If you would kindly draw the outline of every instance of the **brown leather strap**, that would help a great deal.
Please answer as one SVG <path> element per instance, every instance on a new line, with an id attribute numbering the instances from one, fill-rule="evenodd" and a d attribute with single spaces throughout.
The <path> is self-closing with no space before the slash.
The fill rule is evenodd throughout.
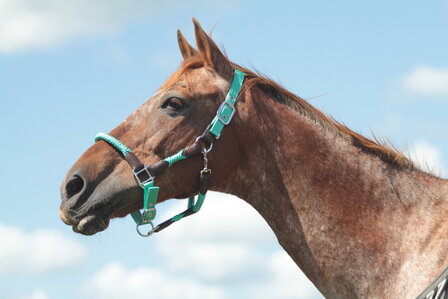
<path id="1" fill-rule="evenodd" d="M 209 131 L 209 127 L 203 134 L 192 144 L 183 149 L 183 153 L 182 153 L 185 157 L 190 158 L 200 154 L 204 150 L 209 149 L 216 137 Z M 145 166 L 133 152 L 127 152 L 124 158 L 128 163 L 131 167 L 134 172 L 137 172 L 143 169 Z M 168 162 L 161 160 L 151 166 L 147 167 L 149 169 L 152 176 L 156 176 L 161 174 L 168 168 L 169 164 Z"/>
<path id="2" fill-rule="evenodd" d="M 182 154 L 186 157 L 189 158 L 193 157 L 200 154 L 202 152 L 203 148 L 203 147 L 201 144 L 201 142 L 199 138 L 196 142 L 188 146 L 184 149 Z"/>
<path id="3" fill-rule="evenodd" d="M 156 163 L 149 168 L 150 169 L 150 173 L 154 176 L 157 176 L 164 172 L 167 168 L 168 168 L 169 164 L 167 161 L 161 160 Z"/>
<path id="4" fill-rule="evenodd" d="M 211 171 L 207 171 L 205 172 L 201 172 L 199 184 L 199 192 L 203 195 L 207 194 L 208 188 L 208 182 L 211 175 Z M 159 232 L 161 231 L 172 224 L 178 220 L 173 220 L 173 218 L 171 218 L 159 224 L 154 230 L 154 232 Z M 196 213 L 197 211 L 194 210 L 193 207 L 189 207 L 189 208 L 177 216 L 182 215 L 182 219 Z"/>
<path id="5" fill-rule="evenodd" d="M 131 167 L 134 172 L 136 172 L 144 168 L 144 164 L 140 161 L 136 155 L 131 152 L 128 152 L 124 158 L 128 163 Z"/>
<path id="6" fill-rule="evenodd" d="M 200 138 L 205 144 L 208 149 L 213 143 L 216 139 L 216 137 L 210 132 L 210 128 L 207 128 L 203 134 Z"/>
<path id="7" fill-rule="evenodd" d="M 151 178 L 149 176 L 155 177 L 161 174 L 169 167 L 169 163 L 167 161 L 161 160 L 157 162 L 151 166 L 145 166 L 135 154 L 129 151 L 124 158 L 130 166 L 136 176 L 141 183 Z M 190 158 L 200 154 L 205 150 L 210 149 L 212 143 L 215 138 L 207 129 L 205 133 L 201 136 L 192 144 L 188 146 L 184 149 L 182 153 L 186 158 Z M 201 173 L 201 176 L 199 186 L 199 192 L 205 195 L 208 189 L 208 180 L 210 176 L 211 171 Z"/>
<path id="8" fill-rule="evenodd" d="M 201 172 L 199 184 L 199 193 L 203 194 L 204 195 L 208 192 L 209 179 L 211 175 L 211 171 L 210 170 L 206 172 Z"/>

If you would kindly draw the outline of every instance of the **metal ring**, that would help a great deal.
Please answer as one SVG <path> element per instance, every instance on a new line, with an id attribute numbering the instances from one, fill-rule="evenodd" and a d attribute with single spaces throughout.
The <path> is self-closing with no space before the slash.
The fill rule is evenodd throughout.
<path id="1" fill-rule="evenodd" d="M 141 232 L 139 228 L 141 226 L 140 222 L 138 225 L 137 223 L 136 229 L 139 235 L 143 237 L 148 237 L 152 235 L 155 231 L 155 228 L 152 222 L 149 222 L 149 223 L 151 226 L 151 230 L 147 233 L 145 234 Z"/>
<path id="2" fill-rule="evenodd" d="M 207 153 L 210 152 L 213 146 L 213 143 L 211 143 L 209 148 L 207 149 L 206 150 L 203 146 L 202 151 L 203 153 Z M 198 136 L 195 140 L 195 142 L 197 142 L 204 136 L 200 135 L 202 136 Z"/>
<path id="3" fill-rule="evenodd" d="M 209 148 L 207 149 L 203 149 L 203 153 L 207 153 L 210 152 L 213 147 L 213 143 L 211 143 Z"/>

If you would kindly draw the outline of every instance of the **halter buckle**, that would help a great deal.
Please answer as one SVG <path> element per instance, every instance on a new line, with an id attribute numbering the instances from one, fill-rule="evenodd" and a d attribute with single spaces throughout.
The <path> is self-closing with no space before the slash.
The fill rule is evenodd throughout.
<path id="1" fill-rule="evenodd" d="M 228 125 L 233 117 L 235 113 L 236 110 L 234 104 L 228 99 L 227 99 L 221 103 L 217 111 L 217 114 L 216 114 L 219 121 L 224 125 Z M 223 112 L 226 107 L 226 106 L 231 109 L 230 115 L 228 115 L 225 113 L 223 113 Z M 230 99 L 234 100 L 234 98 L 230 96 Z"/>
<path id="2" fill-rule="evenodd" d="M 144 185 L 154 180 L 155 177 L 151 175 L 147 166 L 143 165 L 145 166 L 141 169 L 137 171 L 133 171 L 133 174 L 135 178 L 139 185 L 143 188 Z M 142 174 L 146 175 L 146 178 L 142 178 L 142 180 L 139 176 Z"/>

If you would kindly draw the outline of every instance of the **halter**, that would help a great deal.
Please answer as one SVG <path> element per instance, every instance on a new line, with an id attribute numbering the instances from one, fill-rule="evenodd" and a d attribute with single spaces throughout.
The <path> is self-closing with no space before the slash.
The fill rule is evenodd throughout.
<path id="1" fill-rule="evenodd" d="M 415 298 L 417 299 L 444 299 L 448 298 L 448 268 L 447 268 L 433 281 L 431 285 L 426 288 L 420 295 Z"/>
<path id="2" fill-rule="evenodd" d="M 131 150 L 117 139 L 110 135 L 105 133 L 98 133 L 95 138 L 95 141 L 103 140 L 119 152 L 120 154 L 131 167 L 132 171 L 137 183 L 143 188 L 143 212 L 137 211 L 130 214 L 135 221 L 138 234 L 143 237 L 147 237 L 151 235 L 155 232 L 159 232 L 175 222 L 183 218 L 198 212 L 202 207 L 208 187 L 208 182 L 212 171 L 208 167 L 208 162 L 207 153 L 211 151 L 215 140 L 219 139 L 222 129 L 229 124 L 235 112 L 235 107 L 236 101 L 244 81 L 245 74 L 235 68 L 230 88 L 224 100 L 218 108 L 216 115 L 212 121 L 207 127 L 203 134 L 197 137 L 194 143 L 181 150 L 175 154 L 160 161 L 150 166 L 144 165 Z M 199 184 L 197 200 L 194 195 L 188 199 L 188 205 L 186 210 L 159 224 L 154 226 L 153 221 L 156 216 L 156 210 L 155 206 L 157 202 L 159 187 L 154 185 L 154 180 L 156 176 L 162 174 L 166 169 L 179 161 L 199 155 L 202 154 L 204 166 L 199 175 Z M 140 226 L 150 224 L 152 229 L 147 233 L 141 233 Z"/>

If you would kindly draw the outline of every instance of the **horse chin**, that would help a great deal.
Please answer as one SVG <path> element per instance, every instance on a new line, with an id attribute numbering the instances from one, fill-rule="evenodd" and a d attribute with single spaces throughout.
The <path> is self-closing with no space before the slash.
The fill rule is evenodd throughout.
<path id="1" fill-rule="evenodd" d="M 77 224 L 72 226 L 74 232 L 79 233 L 85 235 L 93 235 L 104 230 L 108 227 L 110 219 L 110 218 L 106 217 L 102 217 L 95 215 L 88 215 L 81 219 Z"/>
<path id="2" fill-rule="evenodd" d="M 62 221 L 69 225 L 71 225 L 74 232 L 89 236 L 95 234 L 104 230 L 108 227 L 110 220 L 111 216 L 110 209 L 105 209 L 104 205 L 101 205 L 94 208 L 84 210 L 84 212 L 79 211 L 72 214 L 72 217 L 68 216 L 70 213 L 65 213 L 61 211 L 60 214 Z"/>
<path id="3" fill-rule="evenodd" d="M 72 212 L 72 217 L 70 217 L 70 213 L 61 212 L 60 215 L 63 222 L 72 226 L 74 232 L 86 235 L 93 235 L 108 228 L 111 218 L 123 217 L 135 210 L 138 210 L 139 206 L 139 202 L 132 200 L 129 190 L 125 191 L 116 193 L 105 196 L 102 194 L 98 197 L 94 195 L 86 200 L 86 203 L 81 210 L 75 211 Z"/>

